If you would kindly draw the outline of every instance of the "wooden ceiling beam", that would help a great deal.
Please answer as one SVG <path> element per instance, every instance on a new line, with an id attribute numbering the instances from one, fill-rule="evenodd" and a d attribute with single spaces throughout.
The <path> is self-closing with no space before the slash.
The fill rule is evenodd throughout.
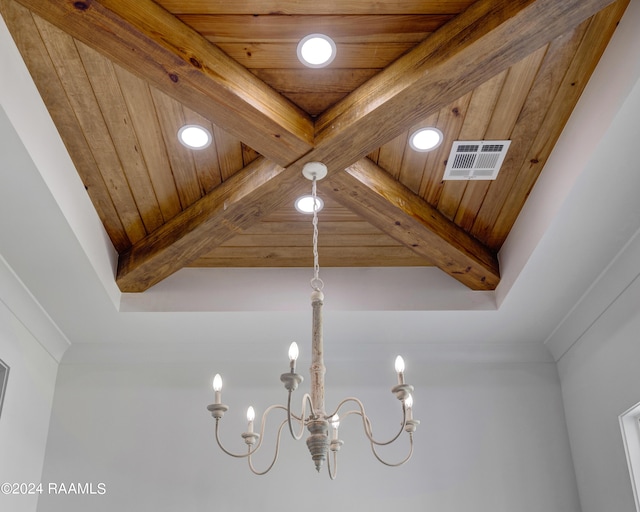
<path id="1" fill-rule="evenodd" d="M 108 57 L 126 69 L 147 80 L 157 88 L 210 120 L 277 164 L 285 166 L 297 160 L 311 149 L 313 142 L 313 124 L 309 116 L 252 74 L 191 28 L 151 0 L 81 0 L 16 0 L 39 16 Z"/>
<path id="2" fill-rule="evenodd" d="M 297 167 L 284 168 L 262 157 L 260 157 L 224 182 L 208 194 L 120 255 L 116 279 L 121 292 L 142 292 L 184 267 L 262 218 L 266 212 L 271 211 L 296 195 L 300 187 L 308 185 Z"/>
<path id="3" fill-rule="evenodd" d="M 452 102 L 606 6 L 613 0 L 521 0 L 479 0 L 403 57 L 364 84 L 317 120 L 315 147 L 285 172 L 278 172 L 264 183 L 261 190 L 256 189 L 231 211 L 222 208 L 211 199 L 215 194 L 198 203 L 203 212 L 199 221 L 192 225 L 189 214 L 149 237 L 121 258 L 118 283 L 122 290 L 142 291 L 232 236 L 239 227 L 235 215 L 241 215 L 243 228 L 260 219 L 254 212 L 268 213 L 284 202 L 280 200 L 296 187 L 290 186 L 305 161 L 322 161 L 328 166 L 335 196 L 378 227 L 416 252 L 420 251 L 446 272 L 473 289 L 494 289 L 499 279 L 497 258 L 474 239 L 454 226 L 414 194 L 408 194 L 394 179 L 387 179 L 380 168 L 373 167 L 362 157 L 425 117 Z M 384 222 L 373 210 L 387 212 L 395 222 Z M 227 193 L 234 193 L 232 184 L 226 181 L 222 186 Z M 206 224 L 215 229 L 213 236 Z M 377 178 L 366 178 L 369 172 Z"/>
<path id="4" fill-rule="evenodd" d="M 443 26 L 424 41 L 357 89 L 316 119 L 315 155 L 329 167 L 330 171 L 343 169 L 457 99 L 595 14 L 615 0 L 606 0 L 478 0 L 462 13 Z"/>
<path id="5" fill-rule="evenodd" d="M 331 185 L 328 189 L 334 198 L 360 214 L 371 223 L 414 251 L 420 253 L 453 277 L 475 290 L 495 289 L 499 281 L 499 268 L 496 255 L 452 223 L 422 200 L 364 157 L 369 153 L 514 64 L 607 6 L 614 0 L 532 0 L 515 2 L 511 0 L 479 0 L 420 44 L 319 117 L 316 123 L 316 147 L 307 157 L 322 161 L 329 167 Z M 394 221 L 384 221 L 385 214 Z"/>
<path id="6" fill-rule="evenodd" d="M 364 158 L 350 166 L 344 172 L 332 174 L 327 183 L 321 182 L 320 189 L 373 225 L 426 259 L 457 280 L 474 290 L 494 290 L 500 279 L 497 255 L 467 233 L 369 159 Z"/>
<path id="7" fill-rule="evenodd" d="M 299 172 L 304 162 L 318 160 L 327 164 L 335 192 L 366 218 L 373 218 L 371 210 L 385 210 L 395 219 L 392 224 L 375 221 L 379 227 L 414 250 L 425 250 L 425 256 L 472 289 L 493 289 L 499 278 L 496 256 L 438 216 L 414 195 L 408 194 L 362 158 L 417 122 L 460 97 L 614 1 L 610 0 L 479 0 L 415 48 L 321 116 L 315 123 L 315 141 L 311 135 L 311 120 L 151 0 L 87 0 L 75 3 L 69 0 L 17 0 L 35 12 L 143 76 L 180 101 L 236 135 L 275 163 L 259 159 L 120 257 L 117 281 L 122 291 L 142 291 L 195 260 L 290 199 L 304 184 Z"/>

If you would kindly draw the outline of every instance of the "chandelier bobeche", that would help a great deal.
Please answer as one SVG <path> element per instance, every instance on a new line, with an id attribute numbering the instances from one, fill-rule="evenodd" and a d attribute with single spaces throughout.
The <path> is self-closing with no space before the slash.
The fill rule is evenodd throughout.
<path id="1" fill-rule="evenodd" d="M 302 396 L 301 414 L 294 414 L 291 409 L 292 394 L 304 380 L 296 371 L 296 362 L 299 352 L 295 341 L 289 348 L 289 371 L 282 374 L 280 378 L 288 392 L 287 404 L 269 406 L 262 416 L 259 433 L 254 431 L 255 413 L 253 407 L 249 407 L 247 413 L 248 428 L 241 436 L 248 447 L 246 452 L 237 454 L 229 451 L 222 444 L 219 433 L 219 423 L 229 407 L 221 402 L 222 379 L 218 373 L 214 378 L 215 403 L 207 407 L 215 419 L 215 435 L 217 443 L 225 454 L 238 458 L 247 458 L 251 471 L 258 475 L 266 474 L 275 464 L 278 458 L 282 430 L 286 424 L 291 435 L 297 441 L 303 437 L 305 426 L 309 433 L 306 442 L 317 470 L 321 469 L 326 460 L 330 479 L 335 479 L 337 472 L 337 454 L 344 442 L 338 437 L 339 413 L 343 418 L 352 415 L 361 416 L 364 433 L 369 440 L 373 454 L 380 462 L 388 466 L 400 466 L 411 458 L 413 451 L 413 434 L 420 422 L 412 417 L 413 401 L 412 397 L 413 387 L 404 382 L 404 361 L 399 355 L 394 363 L 399 382 L 391 390 L 402 404 L 402 419 L 399 431 L 390 440 L 380 441 L 374 439 L 370 420 L 366 414 L 363 403 L 355 397 L 349 397 L 342 400 L 333 412 L 328 414 L 325 409 L 324 392 L 325 385 L 324 381 L 325 367 L 323 359 L 322 309 L 324 297 L 322 290 L 324 285 L 319 276 L 318 249 L 318 202 L 316 183 L 327 175 L 327 167 L 318 161 L 305 164 L 303 175 L 312 182 L 314 276 L 311 280 L 312 338 L 311 391 Z M 274 456 L 270 464 L 262 471 L 254 469 L 251 457 L 260 449 L 268 415 L 275 409 L 285 410 L 286 414 L 277 431 Z M 398 439 L 405 431 L 409 438 L 409 452 L 401 461 L 392 463 L 382 460 L 375 447 L 389 445 Z M 351 403 L 356 406 L 342 413 L 341 409 Z"/>

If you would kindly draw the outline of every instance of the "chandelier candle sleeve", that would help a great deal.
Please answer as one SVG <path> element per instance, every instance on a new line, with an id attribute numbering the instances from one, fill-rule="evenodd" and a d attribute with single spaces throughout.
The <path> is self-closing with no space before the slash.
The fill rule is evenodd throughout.
<path id="1" fill-rule="evenodd" d="M 340 423 L 339 421 L 339 417 L 336 413 L 336 415 L 332 416 L 331 420 L 332 432 L 332 440 L 338 440 L 338 428 Z"/>
<path id="2" fill-rule="evenodd" d="M 253 407 L 249 406 L 247 410 L 248 431 L 248 433 L 253 433 L 254 422 L 255 416 L 255 412 Z"/>
<path id="3" fill-rule="evenodd" d="M 299 353 L 299 351 L 298 346 L 296 342 L 292 342 L 290 346 L 288 354 L 290 362 L 290 368 L 292 373 L 295 373 L 296 365 L 296 361 L 298 357 Z"/>
<path id="4" fill-rule="evenodd" d="M 395 361 L 395 369 L 397 373 L 398 377 L 398 384 L 400 385 L 404 384 L 404 375 L 405 365 L 404 361 L 402 357 L 398 355 Z"/>
<path id="5" fill-rule="evenodd" d="M 218 374 L 216 374 L 213 380 L 213 387 L 215 394 L 215 404 L 221 404 L 221 398 L 222 380 L 221 376 Z"/>
<path id="6" fill-rule="evenodd" d="M 413 412 L 412 414 L 413 400 L 412 395 L 409 395 L 405 400 L 405 405 L 407 413 L 407 420 L 413 420 Z"/>

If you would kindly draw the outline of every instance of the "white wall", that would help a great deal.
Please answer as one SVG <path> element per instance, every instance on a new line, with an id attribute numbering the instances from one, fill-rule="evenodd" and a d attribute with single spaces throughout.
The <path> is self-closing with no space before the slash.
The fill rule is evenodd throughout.
<path id="1" fill-rule="evenodd" d="M 237 452 L 245 448 L 238 434 L 244 427 L 242 418 L 249 403 L 259 412 L 275 401 L 282 403 L 285 395 L 277 377 L 288 368 L 265 362 L 259 376 L 238 365 L 234 367 L 211 358 L 197 363 L 60 364 L 43 479 L 53 481 L 105 484 L 106 494 L 89 496 L 42 496 L 37 512 L 114 511 L 153 510 L 157 512 L 217 510 L 228 512 L 254 510 L 275 511 L 287 506 L 303 506 L 311 512 L 329 508 L 386 511 L 391 509 L 496 512 L 579 512 L 579 507 L 556 368 L 554 363 L 477 363 L 447 362 L 413 365 L 406 378 L 416 384 L 416 417 L 423 421 L 417 432 L 415 457 L 403 468 L 390 469 L 375 462 L 352 416 L 341 425 L 342 450 L 338 479 L 331 483 L 325 472 L 316 474 L 304 443 L 285 438 L 281 458 L 273 472 L 261 478 L 250 474 L 243 461 L 231 459 L 216 449 L 213 433 L 214 422 L 205 407 L 213 400 L 210 382 L 214 368 L 224 370 L 223 401 L 233 407 L 224 418 L 223 436 Z M 374 432 L 385 438 L 398 426 L 399 417 L 385 417 L 387 408 L 397 414 L 398 403 L 390 391 L 395 377 L 391 368 L 380 368 L 382 386 L 347 388 L 332 386 L 331 370 L 343 372 L 328 363 L 327 410 L 347 394 L 362 398 L 374 423 Z M 355 384 L 366 370 L 354 370 L 351 379 Z M 336 380 L 343 383 L 346 375 L 337 375 Z M 309 363 L 301 361 L 302 374 Z M 238 382 L 248 377 L 247 386 Z"/>
<path id="2" fill-rule="evenodd" d="M 57 369 L 57 362 L 68 347 L 68 341 L 17 276 L 14 269 L 8 261 L 16 243 L 29 238 L 45 238 L 46 230 L 43 223 L 25 231 L 18 228 L 13 220 L 18 216 L 28 217 L 29 205 L 16 197 L 12 189 L 12 173 L 17 170 L 24 177 L 37 177 L 37 171 L 4 111 L 0 105 L 0 226 L 0 239 L 4 242 L 0 248 L 0 357 L 10 368 L 9 379 L 0 424 L 0 483 L 40 483 Z M 0 492 L 0 511 L 29 512 L 36 510 L 38 495 L 6 495 Z M 46 271 L 46 263 L 40 263 L 41 270 Z M 17 257 L 11 262 L 21 264 Z M 33 252 L 30 257 L 38 257 Z"/>
<path id="3" fill-rule="evenodd" d="M 9 378 L 0 423 L 0 483 L 40 483 L 56 376 L 57 363 L 42 347 L 30 332 L 5 304 L 7 288 L 2 286 L 0 300 L 0 357 L 10 368 Z M 15 512 L 35 512 L 39 495 L 7 495 L 0 492 L 0 510 Z M 1 284 L 7 284 L 0 278 Z"/>
<path id="4" fill-rule="evenodd" d="M 640 284 L 638 263 L 640 259 L 640 233 L 635 234 L 621 253 L 614 259 L 548 339 L 547 345 L 557 361 L 573 458 L 583 512 L 633 512 L 635 507 L 618 419 L 619 415 L 640 401 L 640 373 L 637 368 L 640 357 Z M 594 225 L 607 215 L 608 206 L 602 197 L 608 197 L 607 188 L 624 188 L 636 194 L 640 185 L 637 159 L 634 152 L 640 127 L 640 79 L 638 73 L 638 58 L 629 65 L 634 81 L 608 133 L 602 140 L 594 158 L 577 183 L 576 190 L 597 182 L 602 193 L 583 197 L 592 205 L 593 215 L 585 217 L 575 209 L 567 208 L 563 215 L 565 231 L 572 232 L 572 227 L 584 222 Z M 640 43 L 637 21 L 640 17 L 640 2 L 631 1 L 628 14 L 634 18 L 624 18 L 619 30 L 629 50 L 638 54 Z M 610 229 L 622 232 L 637 224 L 640 214 L 640 202 L 636 202 L 612 223 Z M 615 179 L 614 174 L 620 169 L 632 169 L 636 171 L 624 180 Z M 612 167 L 614 154 L 617 165 Z"/>
<path id="5" fill-rule="evenodd" d="M 570 349 L 563 355 L 558 364 L 561 380 L 567 421 L 583 512 L 599 512 L 604 511 L 633 512 L 635 507 L 618 419 L 619 415 L 640 401 L 640 373 L 637 368 L 640 357 L 640 283 L 637 264 L 640 259 L 640 236 L 639 234 L 567 320 L 568 326 L 562 332 L 579 332 Z M 598 312 L 590 324 L 586 324 L 587 312 Z M 603 307 L 601 299 L 613 295 L 612 301 Z"/>

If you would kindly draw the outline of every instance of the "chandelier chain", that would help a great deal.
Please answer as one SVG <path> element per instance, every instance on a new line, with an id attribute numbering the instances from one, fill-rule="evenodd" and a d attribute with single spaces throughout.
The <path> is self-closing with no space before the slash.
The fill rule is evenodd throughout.
<path id="1" fill-rule="evenodd" d="M 317 180 L 314 175 L 312 182 L 312 194 L 313 214 L 313 218 L 312 222 L 313 226 L 313 249 L 314 271 L 314 276 L 311 282 L 312 288 L 316 291 L 322 290 L 324 284 L 319 275 L 319 266 L 318 243 L 318 211 L 317 188 Z"/>

